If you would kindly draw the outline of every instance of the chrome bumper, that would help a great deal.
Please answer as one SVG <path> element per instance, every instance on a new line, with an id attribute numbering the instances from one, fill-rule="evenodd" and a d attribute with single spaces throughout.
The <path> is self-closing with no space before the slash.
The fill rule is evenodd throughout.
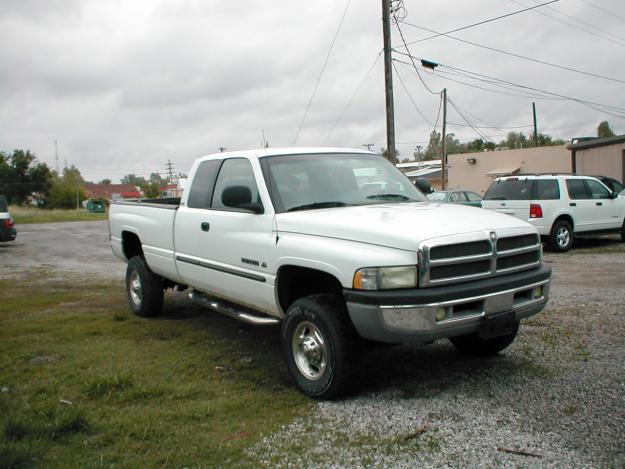
<path id="1" fill-rule="evenodd" d="M 383 304 L 374 304 L 355 301 L 347 294 L 347 308 L 354 326 L 362 337 L 372 340 L 390 343 L 423 342 L 430 342 L 438 339 L 476 332 L 484 320 L 491 316 L 506 312 L 514 312 L 515 320 L 519 321 L 541 311 L 548 301 L 550 280 L 550 271 L 547 267 L 547 278 L 538 279 L 493 292 L 480 292 L 481 285 L 477 284 L 475 289 L 464 288 L 456 298 L 448 298 L 454 294 L 447 288 L 440 301 L 411 302 L 402 301 Z M 524 275 L 526 281 L 528 276 Z"/>

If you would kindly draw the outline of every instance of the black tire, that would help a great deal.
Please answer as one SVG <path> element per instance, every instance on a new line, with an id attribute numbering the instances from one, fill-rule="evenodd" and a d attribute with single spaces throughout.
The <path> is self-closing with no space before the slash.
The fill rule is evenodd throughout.
<path id="1" fill-rule="evenodd" d="M 572 248 L 573 242 L 573 231 L 570 223 L 564 220 L 557 220 L 552 227 L 549 239 L 549 249 L 555 252 L 565 252 Z"/>
<path id="2" fill-rule="evenodd" d="M 625 242 L 625 218 L 624 220 L 621 229 L 621 241 L 624 242 Z"/>
<path id="3" fill-rule="evenodd" d="M 518 333 L 519 323 L 517 320 L 513 327 L 513 331 L 509 334 L 488 339 L 481 339 L 475 334 L 470 334 L 449 338 L 450 341 L 458 351 L 466 355 L 483 357 L 495 355 L 508 347 L 515 339 Z"/>
<path id="4" fill-rule="evenodd" d="M 143 256 L 135 256 L 130 259 L 127 266 L 126 279 L 126 288 L 128 300 L 130 307 L 135 314 L 144 317 L 150 317 L 158 315 L 162 309 L 164 294 L 164 288 L 162 279 L 151 271 Z"/>
<path id="5" fill-rule="evenodd" d="M 289 371 L 300 390 L 309 396 L 319 399 L 331 399 L 346 394 L 354 370 L 355 358 L 358 354 L 358 336 L 349 319 L 344 303 L 340 297 L 328 294 L 319 294 L 300 298 L 289 307 L 282 325 L 282 347 Z"/>

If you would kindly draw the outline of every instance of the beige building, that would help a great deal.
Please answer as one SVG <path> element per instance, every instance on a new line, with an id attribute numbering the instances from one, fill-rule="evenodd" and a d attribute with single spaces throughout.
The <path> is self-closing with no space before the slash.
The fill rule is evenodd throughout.
<path id="1" fill-rule="evenodd" d="M 621 135 L 613 137 L 600 139 L 596 139 L 575 143 L 569 146 L 571 152 L 572 166 L 572 171 L 584 175 L 600 175 L 607 176 L 625 183 L 625 135 Z"/>
<path id="2" fill-rule="evenodd" d="M 470 189 L 483 195 L 495 177 L 524 173 L 573 172 L 571 152 L 565 145 L 543 147 L 483 152 L 456 154 L 448 155 L 448 189 L 463 188 Z"/>

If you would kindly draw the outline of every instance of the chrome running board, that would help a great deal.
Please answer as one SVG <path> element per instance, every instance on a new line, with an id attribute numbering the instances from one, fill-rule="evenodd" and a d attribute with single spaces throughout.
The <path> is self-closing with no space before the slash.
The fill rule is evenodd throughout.
<path id="1" fill-rule="evenodd" d="M 225 315 L 246 323 L 259 326 L 262 325 L 273 325 L 282 322 L 278 319 L 243 306 L 237 305 L 228 301 L 216 298 L 197 291 L 193 291 L 189 293 L 189 298 L 193 301 L 201 305 Z"/>

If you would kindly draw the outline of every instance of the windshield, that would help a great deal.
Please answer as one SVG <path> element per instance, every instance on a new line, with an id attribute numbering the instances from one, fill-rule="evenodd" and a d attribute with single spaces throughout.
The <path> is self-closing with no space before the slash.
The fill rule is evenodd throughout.
<path id="1" fill-rule="evenodd" d="M 438 191 L 430 194 L 427 196 L 430 201 L 444 201 L 447 193 L 445 192 Z"/>
<path id="2" fill-rule="evenodd" d="M 271 197 L 277 212 L 291 211 L 357 205 L 426 201 L 425 197 L 405 176 L 383 157 L 369 154 L 308 154 L 298 155 L 271 156 L 263 159 L 266 178 L 269 182 Z"/>

